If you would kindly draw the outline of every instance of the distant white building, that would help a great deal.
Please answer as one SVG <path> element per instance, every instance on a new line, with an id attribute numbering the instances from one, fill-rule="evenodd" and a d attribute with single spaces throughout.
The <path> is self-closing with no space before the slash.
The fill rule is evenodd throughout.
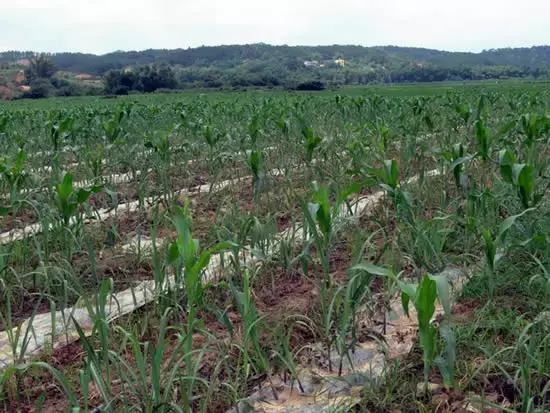
<path id="1" fill-rule="evenodd" d="M 307 67 L 320 67 L 320 65 L 319 61 L 315 60 L 310 60 L 312 61 L 304 61 L 304 66 Z"/>

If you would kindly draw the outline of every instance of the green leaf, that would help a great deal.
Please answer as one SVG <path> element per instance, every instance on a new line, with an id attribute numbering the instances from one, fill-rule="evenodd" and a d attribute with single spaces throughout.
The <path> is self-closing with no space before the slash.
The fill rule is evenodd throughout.
<path id="1" fill-rule="evenodd" d="M 372 264 L 361 263 L 356 265 L 352 268 L 352 270 L 357 271 L 362 271 L 367 272 L 374 275 L 383 276 L 392 278 L 396 278 L 392 270 L 374 265 Z"/>
<path id="2" fill-rule="evenodd" d="M 367 171 L 369 174 L 379 178 L 382 182 L 386 183 L 388 181 L 388 177 L 386 172 L 384 169 L 368 168 L 367 167 Z"/>
<path id="3" fill-rule="evenodd" d="M 445 275 L 428 275 L 436 284 L 438 298 L 440 302 L 444 309 L 446 315 L 451 315 L 451 309 L 450 288 L 449 282 Z"/>
<path id="4" fill-rule="evenodd" d="M 502 222 L 499 227 L 499 232 L 497 238 L 498 242 L 502 244 L 506 235 L 506 234 L 510 228 L 514 225 L 516 220 L 525 214 L 531 211 L 535 211 L 535 208 L 528 208 L 519 214 L 512 216 L 509 217 Z"/>
<path id="5" fill-rule="evenodd" d="M 330 200 L 328 190 L 325 186 L 320 186 L 316 192 L 314 197 L 318 204 L 317 210 L 315 216 L 318 225 L 322 232 L 326 237 L 330 236 L 332 229 L 332 220 L 330 206 Z"/>
<path id="6" fill-rule="evenodd" d="M 492 234 L 489 229 L 484 229 L 483 231 L 483 235 L 485 242 L 485 251 L 487 262 L 491 271 L 494 269 L 495 258 L 496 254 L 496 244 L 495 246 L 493 239 Z"/>
<path id="7" fill-rule="evenodd" d="M 410 318 L 409 308 L 409 304 L 411 299 L 409 295 L 406 293 L 402 291 L 401 296 L 401 301 L 403 309 L 406 315 Z"/>
<path id="8" fill-rule="evenodd" d="M 478 120 L 482 118 L 487 116 L 487 111 L 486 96 L 481 94 L 478 104 L 476 117 Z"/>
<path id="9" fill-rule="evenodd" d="M 489 149 L 490 151 L 490 144 L 491 144 L 489 135 L 489 131 L 485 124 L 485 121 L 480 117 L 476 122 L 476 136 L 478 148 L 478 152 L 484 160 L 488 160 L 490 156 Z"/>
<path id="10" fill-rule="evenodd" d="M 517 123 L 515 120 L 510 120 L 512 121 L 509 121 L 504 125 L 499 130 L 495 135 L 494 137 L 495 139 L 499 139 L 507 134 L 514 128 Z"/>
<path id="11" fill-rule="evenodd" d="M 456 360 L 456 337 L 454 332 L 448 323 L 441 323 L 439 330 L 440 336 L 442 337 L 445 344 L 445 349 L 444 356 L 440 357 L 436 360 L 439 366 L 444 379 L 444 383 L 447 388 L 453 388 L 455 384 L 454 375 L 454 367 Z"/>
<path id="12" fill-rule="evenodd" d="M 347 187 L 344 191 L 340 193 L 338 200 L 338 204 L 340 204 L 345 201 L 348 197 L 354 194 L 359 193 L 362 187 L 362 183 L 353 183 Z"/>
<path id="13" fill-rule="evenodd" d="M 24 162 L 26 158 L 27 153 L 23 150 L 21 148 L 18 152 L 16 159 L 17 169 L 21 170 L 23 168 Z"/>
<path id="14" fill-rule="evenodd" d="M 171 243 L 169 249 L 168 248 L 167 260 L 167 264 L 170 265 L 177 261 L 179 257 L 179 253 L 178 244 L 176 240 L 175 242 Z"/>
<path id="15" fill-rule="evenodd" d="M 95 185 L 90 188 L 90 191 L 95 194 L 96 193 L 100 192 L 104 187 L 104 185 Z"/>
<path id="16" fill-rule="evenodd" d="M 218 321 L 219 322 L 228 330 L 232 337 L 234 334 L 234 328 L 230 318 L 229 317 L 229 311 L 231 307 L 229 307 L 222 311 L 222 310 L 218 308 L 208 307 L 207 309 L 214 313 Z"/>
<path id="17" fill-rule="evenodd" d="M 227 250 L 234 247 L 239 247 L 239 245 L 233 242 L 227 241 L 219 243 L 207 251 L 212 255 L 214 255 L 224 250 Z"/>
<path id="18" fill-rule="evenodd" d="M 405 282 L 403 281 L 398 281 L 399 286 L 402 292 L 403 292 L 408 295 L 411 300 L 413 300 L 417 297 L 418 286 L 414 284 Z"/>
<path id="19" fill-rule="evenodd" d="M 525 165 L 521 170 L 518 177 L 518 184 L 520 187 L 520 191 L 522 195 L 522 199 L 524 207 L 528 209 L 532 197 L 535 186 L 534 170 L 531 165 Z"/>
<path id="20" fill-rule="evenodd" d="M 427 324 L 424 328 L 420 328 L 420 345 L 424 352 L 424 360 L 425 368 L 428 368 L 432 364 L 434 360 L 436 344 L 437 334 L 437 329 L 432 325 Z"/>
<path id="21" fill-rule="evenodd" d="M 61 184 L 57 184 L 56 187 L 59 196 L 61 200 L 66 201 L 68 200 L 70 196 L 73 192 L 73 178 L 71 173 L 67 172 L 64 176 L 64 177 Z"/>
<path id="22" fill-rule="evenodd" d="M 525 164 L 517 164 L 517 163 L 512 165 L 512 172 L 513 182 L 517 185 L 519 185 L 519 178 L 523 170 L 527 165 Z"/>
<path id="23" fill-rule="evenodd" d="M 82 204 L 86 202 L 88 200 L 92 193 L 92 191 L 81 188 L 81 189 L 78 190 L 77 195 L 77 202 L 78 204 Z"/>
<path id="24" fill-rule="evenodd" d="M 45 370 L 49 372 L 59 383 L 64 391 L 65 394 L 74 408 L 78 408 L 79 404 L 78 400 L 75 394 L 71 390 L 71 385 L 69 379 L 57 369 L 45 362 L 36 361 L 29 364 L 29 368 L 37 368 Z"/>
<path id="25" fill-rule="evenodd" d="M 392 188 L 396 188 L 399 183 L 399 166 L 397 162 L 393 160 L 385 160 L 384 163 L 386 171 L 386 175 L 388 180 L 386 183 L 390 185 Z"/>
<path id="26" fill-rule="evenodd" d="M 506 182 L 513 184 L 514 182 L 512 167 L 516 162 L 516 158 L 514 154 L 508 150 L 504 149 L 499 152 L 499 162 L 501 174 Z"/>
<path id="27" fill-rule="evenodd" d="M 454 160 L 451 165 L 451 170 L 454 170 L 456 167 L 461 166 L 463 165 L 471 160 L 471 157 L 461 157 Z"/>
<path id="28" fill-rule="evenodd" d="M 431 318 L 435 312 L 435 304 L 437 296 L 437 287 L 436 282 L 426 275 L 418 289 L 415 301 L 415 306 L 417 310 L 419 326 L 421 329 L 426 328 L 430 325 Z"/>

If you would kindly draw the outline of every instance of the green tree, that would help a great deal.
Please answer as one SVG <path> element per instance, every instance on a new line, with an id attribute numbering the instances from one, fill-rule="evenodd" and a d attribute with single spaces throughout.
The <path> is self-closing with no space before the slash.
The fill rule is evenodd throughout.
<path id="1" fill-rule="evenodd" d="M 27 92 L 22 96 L 25 98 L 29 98 L 34 99 L 45 98 L 49 97 L 53 95 L 55 90 L 50 81 L 46 79 L 38 78 L 31 81 L 29 85 L 31 90 Z"/>
<path id="2" fill-rule="evenodd" d="M 26 71 L 26 76 L 29 82 L 31 82 L 36 79 L 48 79 L 52 78 L 56 71 L 56 68 L 52 62 L 51 58 L 45 54 L 41 54 L 34 57 L 29 60 L 29 66 Z"/>

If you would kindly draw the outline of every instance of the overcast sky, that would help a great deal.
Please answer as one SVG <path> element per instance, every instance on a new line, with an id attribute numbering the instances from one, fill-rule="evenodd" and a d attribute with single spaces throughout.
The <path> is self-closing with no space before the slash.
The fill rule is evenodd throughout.
<path id="1" fill-rule="evenodd" d="M 69 51 L 104 53 L 116 50 L 140 50 L 150 48 L 184 48 L 204 45 L 239 44 L 261 42 L 273 44 L 306 45 L 330 44 L 391 45 L 426 47 L 455 51 L 480 51 L 487 48 L 514 47 L 550 44 L 550 0 L 415 0 L 155 0 L 0 0 L 0 50 Z"/>

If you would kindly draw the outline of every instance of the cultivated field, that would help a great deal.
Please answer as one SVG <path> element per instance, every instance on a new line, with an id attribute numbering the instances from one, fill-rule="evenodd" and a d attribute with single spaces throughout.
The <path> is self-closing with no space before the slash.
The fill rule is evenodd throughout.
<path id="1" fill-rule="evenodd" d="M 165 412 L 315 412 L 319 411 L 410 412 L 550 411 L 550 207 L 547 192 L 550 181 L 550 93 L 546 85 L 446 87 L 426 93 L 410 87 L 401 95 L 393 89 L 315 94 L 267 93 L 156 95 L 112 99 L 17 102 L 0 108 L 0 411 Z"/>

